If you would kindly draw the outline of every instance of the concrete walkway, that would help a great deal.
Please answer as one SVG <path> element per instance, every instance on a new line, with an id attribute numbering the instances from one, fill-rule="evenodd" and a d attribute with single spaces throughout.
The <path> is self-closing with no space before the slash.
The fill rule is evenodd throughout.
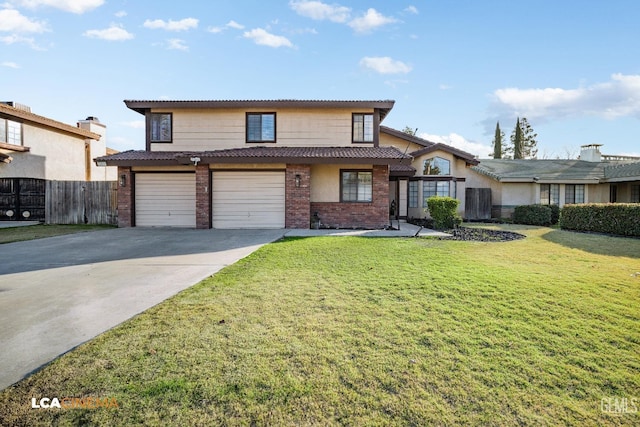
<path id="1" fill-rule="evenodd" d="M 40 224 L 40 222 L 36 221 L 0 221 L 0 228 L 7 228 L 18 227 L 36 225 Z"/>
<path id="2" fill-rule="evenodd" d="M 336 229 L 322 229 L 316 230 L 296 229 L 286 232 L 286 237 L 303 237 L 326 236 L 349 236 L 372 237 L 445 237 L 450 236 L 449 234 L 419 227 L 401 220 L 399 230 L 358 230 Z M 392 225 L 396 228 L 399 226 L 395 220 Z"/>

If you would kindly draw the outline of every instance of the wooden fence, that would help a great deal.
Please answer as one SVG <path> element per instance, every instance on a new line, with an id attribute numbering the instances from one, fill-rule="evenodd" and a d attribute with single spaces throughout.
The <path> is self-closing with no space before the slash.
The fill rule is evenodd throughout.
<path id="1" fill-rule="evenodd" d="M 117 225 L 117 182 L 113 181 L 46 181 L 45 211 L 47 224 L 104 224 Z"/>
<path id="2" fill-rule="evenodd" d="M 466 188 L 465 201 L 465 220 L 482 220 L 491 219 L 492 201 L 490 188 Z"/>

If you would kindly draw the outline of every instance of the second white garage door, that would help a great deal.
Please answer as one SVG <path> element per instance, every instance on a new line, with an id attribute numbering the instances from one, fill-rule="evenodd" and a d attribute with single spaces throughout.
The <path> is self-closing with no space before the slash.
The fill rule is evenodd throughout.
<path id="1" fill-rule="evenodd" d="M 246 171 L 214 171 L 212 182 L 212 222 L 213 228 L 285 228 L 285 173 L 278 171 L 258 172 Z"/>

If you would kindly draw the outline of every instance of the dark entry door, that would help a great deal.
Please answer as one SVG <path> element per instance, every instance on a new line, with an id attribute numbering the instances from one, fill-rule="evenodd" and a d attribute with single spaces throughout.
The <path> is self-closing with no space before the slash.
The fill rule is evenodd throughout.
<path id="1" fill-rule="evenodd" d="M 24 220 L 45 221 L 45 180 L 25 178 L 2 178 L 0 181 L 0 220 Z"/>

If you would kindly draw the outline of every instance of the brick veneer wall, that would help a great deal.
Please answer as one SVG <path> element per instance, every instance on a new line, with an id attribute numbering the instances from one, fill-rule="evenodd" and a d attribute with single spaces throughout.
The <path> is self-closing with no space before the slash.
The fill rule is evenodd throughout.
<path id="1" fill-rule="evenodd" d="M 133 206 L 134 202 L 133 197 L 133 188 L 134 184 L 130 167 L 118 167 L 118 174 L 117 201 L 118 223 L 118 227 L 131 227 L 133 224 Z M 123 188 L 119 183 L 123 174 L 125 176 L 126 184 Z"/>
<path id="2" fill-rule="evenodd" d="M 374 229 L 383 228 L 389 224 L 389 170 L 387 165 L 375 165 L 373 168 L 373 180 L 372 203 L 341 203 L 315 202 L 311 203 L 311 213 L 317 212 L 321 222 L 322 226 L 342 228 L 369 228 Z"/>
<path id="3" fill-rule="evenodd" d="M 302 165 L 288 164 L 286 169 L 285 178 L 285 228 L 293 228 L 310 229 L 310 185 L 311 169 L 310 165 Z M 300 183 L 299 187 L 296 186 L 296 175 L 300 175 Z"/>
<path id="4" fill-rule="evenodd" d="M 196 229 L 207 229 L 211 228 L 211 208 L 212 200 L 210 192 L 211 180 L 211 173 L 207 164 L 196 165 Z"/>

